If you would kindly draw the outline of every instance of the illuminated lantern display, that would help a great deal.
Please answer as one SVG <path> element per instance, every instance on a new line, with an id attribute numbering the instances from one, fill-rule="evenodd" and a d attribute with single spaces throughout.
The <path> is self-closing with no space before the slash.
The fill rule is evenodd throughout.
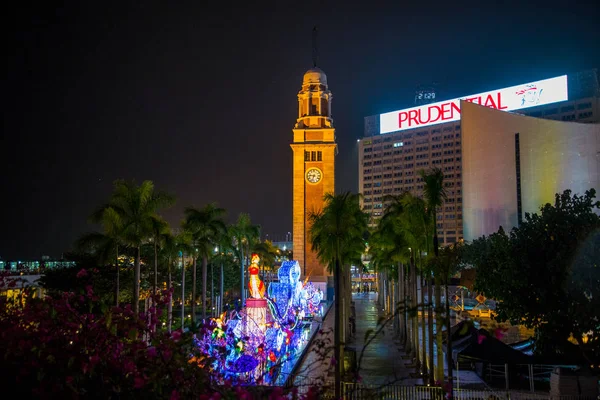
<path id="1" fill-rule="evenodd" d="M 311 330 L 311 319 L 316 315 L 321 315 L 321 302 L 324 294 L 308 281 L 300 281 L 300 268 L 297 261 L 285 261 L 278 270 L 278 281 L 270 283 L 266 297 L 264 285 L 259 276 L 259 257 L 253 253 L 249 274 L 250 278 L 249 285 L 251 297 L 247 299 L 245 309 L 224 313 L 217 318 L 209 320 L 197 336 L 197 347 L 212 360 L 211 370 L 218 380 L 230 380 L 238 384 L 282 384 L 294 366 L 300 353 L 308 343 Z"/>
<path id="2" fill-rule="evenodd" d="M 265 289 L 264 285 L 259 276 L 259 265 L 260 259 L 257 254 L 252 254 L 251 260 L 251 264 L 249 268 L 249 289 L 251 297 L 255 299 L 261 299 L 264 297 Z"/>

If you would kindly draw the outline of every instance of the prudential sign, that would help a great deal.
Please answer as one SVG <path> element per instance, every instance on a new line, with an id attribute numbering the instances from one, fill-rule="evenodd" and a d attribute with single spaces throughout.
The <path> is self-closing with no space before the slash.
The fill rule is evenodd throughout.
<path id="1" fill-rule="evenodd" d="M 567 75 L 562 76 L 483 93 L 392 112 L 380 114 L 380 134 L 400 131 L 409 129 L 420 128 L 436 124 L 460 120 L 460 100 L 471 102 L 499 110 L 512 111 L 568 100 Z"/>

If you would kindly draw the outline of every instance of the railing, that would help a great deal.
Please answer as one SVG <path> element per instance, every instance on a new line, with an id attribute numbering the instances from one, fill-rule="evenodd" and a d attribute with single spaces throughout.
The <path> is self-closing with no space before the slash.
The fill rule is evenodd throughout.
<path id="1" fill-rule="evenodd" d="M 373 399 L 408 399 L 423 400 L 427 399 L 436 400 L 442 400 L 446 397 L 442 389 L 438 387 L 416 386 L 388 385 L 376 386 L 348 383 L 342 383 L 342 398 L 346 400 Z"/>
<path id="2" fill-rule="evenodd" d="M 441 387 L 411 386 L 393 385 L 373 386 L 351 383 L 342 383 L 342 395 L 343 399 L 351 400 L 374 399 L 398 400 L 402 399 L 413 400 L 411 399 L 422 400 L 428 399 L 435 400 L 442 400 L 446 398 L 446 394 Z M 456 389 L 453 392 L 455 400 L 598 400 L 600 397 L 596 396 L 558 396 L 547 393 L 536 393 L 516 391 L 496 390 Z"/>

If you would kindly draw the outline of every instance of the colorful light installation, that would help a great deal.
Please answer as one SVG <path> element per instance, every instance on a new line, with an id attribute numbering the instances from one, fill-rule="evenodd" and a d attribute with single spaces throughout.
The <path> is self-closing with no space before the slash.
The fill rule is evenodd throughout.
<path id="1" fill-rule="evenodd" d="M 322 314 L 321 302 L 324 294 L 311 283 L 300 281 L 300 268 L 297 261 L 285 261 L 278 270 L 278 281 L 270 283 L 268 290 L 268 296 L 264 296 L 264 285 L 258 274 L 259 256 L 252 254 L 252 263 L 249 268 L 250 276 L 249 285 L 251 298 L 247 299 L 246 307 L 239 311 L 233 311 L 210 320 L 201 328 L 196 341 L 200 350 L 212 360 L 211 371 L 217 380 L 231 380 L 239 384 L 267 384 L 276 385 L 283 384 L 294 365 L 297 356 L 308 343 L 312 317 Z"/>
<path id="2" fill-rule="evenodd" d="M 258 275 L 259 271 L 259 265 L 260 259 L 257 254 L 252 254 L 251 260 L 251 264 L 249 268 L 249 291 L 252 298 L 257 299 L 261 299 L 264 297 L 265 289 L 263 282 L 260 279 Z"/>

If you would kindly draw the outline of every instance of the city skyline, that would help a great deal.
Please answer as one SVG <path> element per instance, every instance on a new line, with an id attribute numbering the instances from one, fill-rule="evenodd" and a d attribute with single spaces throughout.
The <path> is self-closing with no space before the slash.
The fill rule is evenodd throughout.
<path id="1" fill-rule="evenodd" d="M 388 5 L 379 10 L 346 8 L 315 2 L 310 9 L 222 10 L 208 16 L 200 6 L 163 9 L 157 3 L 97 11 L 80 4 L 59 9 L 13 10 L 11 35 L 2 156 L 5 177 L 0 258 L 38 258 L 45 254 L 55 257 L 68 250 L 79 234 L 95 229 L 85 218 L 109 197 L 114 179 L 153 180 L 157 188 L 177 195 L 177 205 L 163 214 L 173 224 L 179 224 L 184 206 L 201 206 L 214 200 L 229 211 L 231 221 L 244 211 L 270 235 L 284 236 L 292 227 L 291 141 L 302 74 L 312 66 L 311 26 L 319 25 L 319 65 L 327 74 L 333 97 L 332 109 L 338 146 L 336 190 L 358 190 L 356 139 L 363 137 L 363 117 L 412 106 L 416 85 L 438 82 L 438 98 L 444 99 L 599 67 L 600 56 L 594 48 L 598 35 L 590 10 L 573 7 L 566 13 L 545 3 L 543 8 L 521 4 L 496 10 L 490 5 L 459 11 L 444 2 L 438 7 Z M 520 29 L 510 29 L 515 18 L 523 22 Z"/>

